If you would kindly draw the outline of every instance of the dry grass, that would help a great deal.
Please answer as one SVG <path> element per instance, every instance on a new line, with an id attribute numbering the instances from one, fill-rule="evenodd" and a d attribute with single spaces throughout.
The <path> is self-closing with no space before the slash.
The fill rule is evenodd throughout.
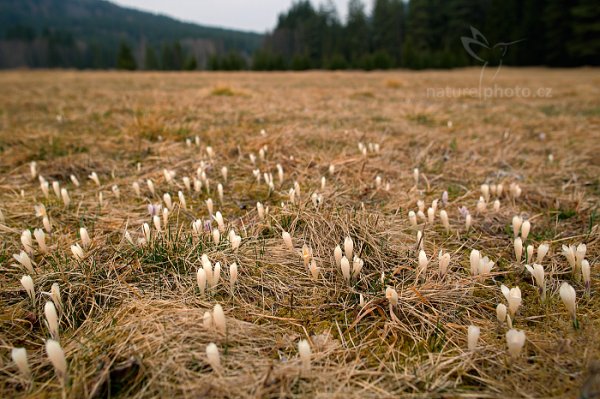
<path id="1" fill-rule="evenodd" d="M 559 246 L 585 242 L 590 265 L 598 264 L 598 241 L 600 81 L 596 70 L 503 70 L 497 79 L 500 86 L 551 87 L 551 98 L 427 98 L 427 88 L 477 86 L 479 71 L 366 73 L 175 73 L 7 72 L 0 74 L 0 207 L 6 219 L 0 226 L 0 396 L 5 397 L 395 397 L 575 397 L 587 377 L 587 367 L 600 357 L 600 304 L 597 266 L 593 266 L 591 296 L 583 298 L 584 286 L 573 279 Z M 126 227 L 136 239 L 141 236 L 140 225 L 151 222 L 146 204 L 159 202 L 168 191 L 176 203 L 183 176 L 193 177 L 201 160 L 206 161 L 212 192 L 185 192 L 189 210 L 174 208 L 167 231 L 144 248 L 132 246 L 122 237 Z M 545 260 L 548 300 L 542 305 L 530 276 L 515 263 L 510 223 L 516 213 L 532 221 L 531 243 L 549 242 L 552 250 Z M 42 226 L 33 205 L 44 203 L 55 230 L 47 238 L 51 253 L 35 255 L 36 307 L 18 282 L 24 272 L 11 258 L 21 249 L 20 232 Z M 44 340 L 49 337 L 43 316 L 44 295 L 56 281 L 60 286 L 65 309 L 60 316 L 61 340 L 69 366 L 69 380 L 63 391 L 44 352 Z M 423 226 L 425 251 L 431 260 L 426 277 L 416 282 L 417 237 L 406 216 L 420 198 L 428 204 L 447 190 L 449 195 L 450 234 L 438 223 Z M 495 305 L 504 301 L 499 285 L 520 286 L 524 301 L 514 325 L 528 334 L 524 354 L 512 362 L 506 354 L 505 327 L 496 322 Z M 191 221 L 209 217 L 204 201 L 210 196 L 243 241 L 238 251 L 232 251 L 226 239 L 216 247 L 208 234 L 193 240 Z M 515 201 L 503 195 L 500 212 L 476 215 L 475 206 L 483 183 L 519 183 L 524 194 Z M 360 278 L 348 286 L 333 259 L 333 248 L 349 234 L 365 263 Z M 203 253 L 224 266 L 219 290 L 201 298 L 195 279 Z M 29 162 L 35 160 L 47 181 L 57 180 L 71 192 L 72 205 L 66 210 L 52 192 L 47 200 L 29 173 Z M 291 232 L 297 252 L 305 243 L 311 247 L 322 274 L 313 282 L 299 257 L 283 245 L 281 229 Z M 568 281 L 577 289 L 580 329 L 575 331 L 557 293 L 561 281 Z M 478 249 L 497 263 L 491 277 L 480 279 L 469 276 L 469 250 Z M 228 331 L 225 337 L 203 328 L 202 315 L 218 302 L 226 311 Z M 247 154 L 256 153 L 267 144 L 267 157 L 255 167 L 275 175 L 275 193 L 255 181 Z M 34 380 L 30 383 L 20 377 L 9 355 L 13 347 L 27 347 Z M 94 241 L 85 261 L 77 262 L 69 250 L 84 225 Z M 313 351 L 312 372 L 302 374 L 296 347 L 300 339 L 309 339 Z M 214 372 L 206 362 L 207 343 L 215 341 L 221 350 L 222 373 Z M 453 255 L 449 274 L 441 280 L 437 272 L 437 254 L 441 248 Z M 482 327 L 478 351 L 467 352 L 466 334 L 469 323 Z M 218 201 L 216 191 L 222 165 L 230 168 L 224 203 Z M 236 261 L 241 273 L 233 295 L 229 291 L 227 265 Z M 392 315 L 384 294 L 385 286 L 395 286 L 400 302 Z M 474 228 L 467 233 L 457 208 L 466 205 L 474 216 Z M 357 142 L 381 144 L 381 151 L 363 156 L 357 151 Z M 297 180 L 303 190 L 297 204 L 288 204 L 287 192 Z M 254 204 L 259 201 L 271 208 L 266 221 L 260 221 Z M 175 185 L 166 184 L 163 168 L 176 170 Z M 317 190 L 325 201 L 317 211 L 309 198 Z M 415 188 L 411 170 L 417 166 L 425 176 Z M 275 164 L 282 164 L 286 180 L 279 185 Z M 157 187 L 153 199 L 144 182 L 151 177 Z M 97 171 L 102 184 L 99 189 L 86 176 Z M 378 174 L 391 190 L 376 189 L 374 182 Z M 185 139 L 200 136 L 201 146 L 186 146 Z M 137 180 L 144 198 L 137 198 L 130 186 Z M 77 189 L 68 179 L 74 173 L 83 184 Z M 208 144 L 216 151 L 211 161 L 205 151 Z M 111 186 L 119 185 L 121 198 L 113 196 Z M 100 208 L 97 192 L 102 191 L 106 204 Z M 327 176 L 326 189 L 320 190 L 320 176 Z M 358 306 L 361 293 L 367 305 Z"/>

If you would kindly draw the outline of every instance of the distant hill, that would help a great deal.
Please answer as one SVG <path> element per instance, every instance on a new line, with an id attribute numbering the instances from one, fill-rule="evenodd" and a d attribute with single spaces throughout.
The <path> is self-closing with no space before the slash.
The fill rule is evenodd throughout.
<path id="1" fill-rule="evenodd" d="M 183 22 L 164 16 L 122 7 L 103 0 L 0 0 L 0 68 L 31 67 L 110 68 L 133 61 L 135 67 L 143 69 L 193 69 L 206 66 L 211 56 L 235 53 L 247 58 L 261 45 L 262 35 L 256 33 L 209 27 Z M 124 63 L 122 57 L 134 57 Z"/>

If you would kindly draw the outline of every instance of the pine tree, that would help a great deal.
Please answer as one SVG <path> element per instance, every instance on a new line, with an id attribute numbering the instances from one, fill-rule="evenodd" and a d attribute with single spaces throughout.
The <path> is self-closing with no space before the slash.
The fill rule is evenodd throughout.
<path id="1" fill-rule="evenodd" d="M 137 66 L 136 67 L 136 62 L 133 55 L 131 47 L 125 42 L 121 42 L 118 53 L 117 58 L 117 69 L 128 70 L 135 70 Z"/>
<path id="2" fill-rule="evenodd" d="M 146 46 L 145 59 L 144 66 L 146 70 L 155 70 L 159 69 L 159 65 L 157 57 L 155 52 L 153 48 L 148 46 L 147 48 Z"/>
<path id="3" fill-rule="evenodd" d="M 571 10 L 573 39 L 567 46 L 568 54 L 580 63 L 594 65 L 598 65 L 600 61 L 600 8 L 597 1 L 593 0 L 578 0 L 576 5 Z"/>
<path id="4" fill-rule="evenodd" d="M 365 7 L 361 0 L 350 0 L 348 4 L 348 13 L 347 22 L 344 31 L 344 53 L 346 57 L 354 67 L 360 67 L 361 59 L 369 53 L 370 42 L 369 33 L 369 27 L 367 17 L 364 8 Z"/>

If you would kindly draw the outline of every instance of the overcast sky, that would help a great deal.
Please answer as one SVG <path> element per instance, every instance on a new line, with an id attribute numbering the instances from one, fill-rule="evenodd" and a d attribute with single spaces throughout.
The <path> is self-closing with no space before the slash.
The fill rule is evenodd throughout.
<path id="1" fill-rule="evenodd" d="M 289 8 L 294 0 L 109 0 L 115 3 L 125 6 L 151 12 L 163 14 L 182 20 L 201 24 L 261 32 L 273 29 L 276 23 L 278 14 Z M 348 0 L 333 0 L 341 17 L 345 18 Z M 363 0 L 368 12 L 374 0 Z M 325 1 L 323 0 L 311 0 L 315 6 Z"/>

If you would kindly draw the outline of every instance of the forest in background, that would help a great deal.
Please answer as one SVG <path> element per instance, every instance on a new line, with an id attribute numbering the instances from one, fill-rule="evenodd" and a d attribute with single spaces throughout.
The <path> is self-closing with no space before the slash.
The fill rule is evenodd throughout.
<path id="1" fill-rule="evenodd" d="M 404 0 L 375 0 L 370 10 L 361 0 L 349 0 L 347 16 L 343 21 L 332 0 L 315 7 L 309 0 L 295 1 L 287 12 L 280 14 L 275 28 L 265 35 L 196 25 L 149 13 L 124 8 L 102 0 L 0 0 L 0 26 L 4 27 L 0 41 L 0 68 L 24 67 L 98 69 L 193 70 L 197 69 L 226 70 L 388 69 L 393 68 L 449 68 L 480 64 L 484 62 L 521 66 L 541 65 L 563 67 L 600 64 L 600 8 L 595 0 Z M 474 38 L 470 47 L 479 59 L 475 58 L 465 50 L 462 38 Z"/>

